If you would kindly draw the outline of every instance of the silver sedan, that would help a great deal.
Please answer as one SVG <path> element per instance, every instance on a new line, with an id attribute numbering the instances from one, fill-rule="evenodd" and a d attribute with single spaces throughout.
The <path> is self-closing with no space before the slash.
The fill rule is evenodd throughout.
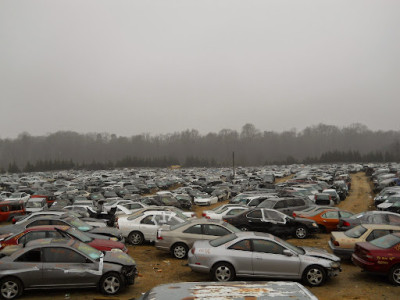
<path id="1" fill-rule="evenodd" d="M 211 241 L 196 241 L 189 253 L 188 259 L 190 268 L 194 271 L 208 273 L 217 281 L 230 281 L 237 277 L 281 278 L 294 280 L 298 280 L 302 279 L 305 283 L 311 286 L 318 286 L 324 283 L 327 278 L 335 276 L 341 271 L 340 264 L 340 258 L 322 249 L 307 247 L 296 247 L 281 239 L 270 234 L 255 232 L 241 232 L 224 236 Z"/>

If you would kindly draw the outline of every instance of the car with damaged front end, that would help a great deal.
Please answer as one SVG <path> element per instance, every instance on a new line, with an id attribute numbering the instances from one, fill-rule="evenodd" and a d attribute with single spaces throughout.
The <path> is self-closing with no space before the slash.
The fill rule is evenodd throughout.
<path id="1" fill-rule="evenodd" d="M 76 288 L 98 288 L 104 295 L 114 295 L 122 291 L 124 287 L 134 284 L 135 275 L 137 274 L 136 263 L 130 256 L 122 252 L 108 252 L 104 254 L 88 245 L 72 239 L 39 239 L 27 243 L 25 247 L 16 247 L 16 250 L 0 258 L 0 297 L 9 300 L 17 298 L 26 290 L 37 289 L 52 289 L 61 288 L 65 289 Z"/>
<path id="2" fill-rule="evenodd" d="M 209 241 L 204 240 L 195 242 L 188 255 L 188 262 L 189 266 L 193 271 L 205 273 L 209 273 L 215 281 L 230 281 L 237 277 L 279 278 L 293 280 L 302 280 L 307 284 L 311 286 L 320 286 L 329 278 L 338 275 L 341 270 L 340 258 L 322 249 L 309 247 L 297 247 L 281 239 L 270 234 L 257 232 L 240 232 L 228 235 Z"/>

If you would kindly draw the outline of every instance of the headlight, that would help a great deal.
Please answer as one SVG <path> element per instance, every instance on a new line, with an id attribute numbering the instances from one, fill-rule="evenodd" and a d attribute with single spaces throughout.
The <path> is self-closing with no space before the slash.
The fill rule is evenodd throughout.
<path id="1" fill-rule="evenodd" d="M 313 228 L 314 227 L 318 227 L 317 223 L 312 223 Z"/>
<path id="2" fill-rule="evenodd" d="M 123 252 L 121 249 L 117 248 L 113 248 L 112 247 L 111 252 Z"/>
<path id="3" fill-rule="evenodd" d="M 108 238 L 112 241 L 118 241 L 118 239 L 114 237 L 113 237 Z"/>
<path id="4" fill-rule="evenodd" d="M 330 264 L 331 267 L 334 268 L 339 268 L 340 267 L 340 263 L 339 262 L 335 262 L 333 260 Z"/>

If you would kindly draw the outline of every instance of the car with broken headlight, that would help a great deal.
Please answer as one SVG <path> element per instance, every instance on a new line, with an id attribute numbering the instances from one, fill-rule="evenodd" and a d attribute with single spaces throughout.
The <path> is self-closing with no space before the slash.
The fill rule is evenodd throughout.
<path id="1" fill-rule="evenodd" d="M 322 284 L 329 278 L 338 275 L 341 270 L 340 258 L 322 249 L 307 247 L 297 247 L 279 238 L 267 233 L 251 232 L 241 232 L 228 235 L 209 241 L 208 240 L 196 241 L 193 246 L 188 255 L 188 262 L 189 266 L 193 271 L 205 273 L 209 273 L 215 281 L 230 281 L 238 277 L 273 278 L 279 278 L 293 280 L 302 280 L 307 284 L 311 286 L 318 286 Z"/>
<path id="2" fill-rule="evenodd" d="M 128 255 L 122 252 L 101 252 L 88 245 L 72 239 L 39 239 L 28 243 L 25 247 L 21 247 L 9 255 L 3 256 L 0 260 L 0 294 L 1 298 L 10 300 L 19 297 L 25 290 L 62 288 L 66 289 L 77 288 L 98 288 L 103 294 L 114 295 L 122 291 L 124 287 L 133 284 L 137 270 L 135 261 Z"/>

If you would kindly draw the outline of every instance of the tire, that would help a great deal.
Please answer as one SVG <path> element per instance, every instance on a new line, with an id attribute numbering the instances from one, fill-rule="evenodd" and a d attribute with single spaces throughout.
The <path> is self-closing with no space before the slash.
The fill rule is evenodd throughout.
<path id="1" fill-rule="evenodd" d="M 228 263 L 224 262 L 223 262 L 216 264 L 212 269 L 212 276 L 215 282 L 216 281 L 223 282 L 232 281 L 235 277 L 235 271 L 232 265 Z"/>
<path id="2" fill-rule="evenodd" d="M 301 239 L 303 239 L 307 237 L 308 236 L 308 232 L 307 228 L 303 226 L 300 226 L 296 228 L 295 233 L 296 238 Z"/>
<path id="3" fill-rule="evenodd" d="M 139 245 L 143 244 L 144 240 L 144 237 L 142 233 L 138 231 L 132 231 L 128 236 L 128 240 L 130 244 L 135 245 Z"/>
<path id="4" fill-rule="evenodd" d="M 178 259 L 183 259 L 187 257 L 188 252 L 188 248 L 185 244 L 181 243 L 177 243 L 172 247 L 172 251 L 171 251 L 173 256 Z"/>
<path id="5" fill-rule="evenodd" d="M 99 285 L 100 292 L 106 295 L 114 295 L 121 291 L 124 285 L 121 277 L 119 274 L 114 272 L 104 274 L 100 280 Z"/>
<path id="6" fill-rule="evenodd" d="M 23 287 L 21 282 L 18 278 L 12 277 L 4 277 L 0 282 L 0 298 L 9 300 L 14 299 L 21 295 L 23 291 Z"/>
<path id="7" fill-rule="evenodd" d="M 388 275 L 390 282 L 395 285 L 400 285 L 400 265 L 396 265 L 392 267 Z"/>
<path id="8" fill-rule="evenodd" d="M 324 268 L 320 266 L 316 265 L 312 265 L 307 268 L 306 269 L 303 274 L 303 281 L 308 285 L 313 287 L 322 285 L 325 281 L 327 276 Z"/>
<path id="9" fill-rule="evenodd" d="M 248 227 L 244 225 L 242 226 L 241 226 L 238 228 L 242 231 L 250 231 L 249 227 Z"/>

